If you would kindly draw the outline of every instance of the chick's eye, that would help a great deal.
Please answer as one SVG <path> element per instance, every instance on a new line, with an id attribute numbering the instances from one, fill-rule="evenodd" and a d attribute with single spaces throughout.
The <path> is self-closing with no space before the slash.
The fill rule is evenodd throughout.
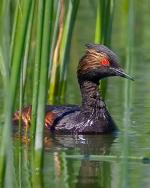
<path id="1" fill-rule="evenodd" d="M 104 58 L 101 62 L 102 65 L 105 66 L 110 66 L 110 63 L 108 59 Z"/>

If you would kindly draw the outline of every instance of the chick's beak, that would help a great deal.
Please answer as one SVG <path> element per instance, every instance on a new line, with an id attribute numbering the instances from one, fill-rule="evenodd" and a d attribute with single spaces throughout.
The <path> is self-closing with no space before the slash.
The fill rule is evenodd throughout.
<path id="1" fill-rule="evenodd" d="M 116 68 L 110 67 L 110 68 L 116 75 L 117 76 L 123 77 L 131 80 L 134 81 L 134 78 L 125 73 L 122 69 L 118 68 Z"/>

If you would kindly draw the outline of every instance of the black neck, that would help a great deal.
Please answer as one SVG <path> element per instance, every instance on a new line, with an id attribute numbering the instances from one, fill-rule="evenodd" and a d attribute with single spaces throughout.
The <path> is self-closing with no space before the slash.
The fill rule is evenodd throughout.
<path id="1" fill-rule="evenodd" d="M 97 83 L 95 83 L 91 81 L 83 81 L 81 82 L 79 81 L 82 97 L 82 110 L 86 111 L 90 111 L 89 112 L 94 109 L 96 110 L 97 108 L 101 108 L 105 105 L 100 94 L 99 88 L 99 84 Z"/>

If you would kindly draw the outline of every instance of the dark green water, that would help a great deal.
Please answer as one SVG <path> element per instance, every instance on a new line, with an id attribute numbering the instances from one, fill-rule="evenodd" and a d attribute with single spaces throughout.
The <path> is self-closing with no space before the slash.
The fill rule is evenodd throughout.
<path id="1" fill-rule="evenodd" d="M 81 136 L 77 138 L 68 135 L 52 136 L 45 134 L 44 143 L 45 143 L 44 156 L 44 164 L 43 173 L 38 179 L 38 187 L 45 187 L 68 188 L 76 187 L 97 188 L 109 188 L 134 187 L 132 188 L 150 187 L 150 164 L 146 164 L 141 160 L 127 160 L 131 157 L 150 157 L 150 68 L 150 1 L 146 0 L 142 1 L 129 1 L 134 3 L 134 8 L 130 4 L 130 15 L 128 11 L 127 1 L 117 1 L 115 11 L 113 27 L 112 42 L 112 49 L 120 56 L 120 63 L 128 73 L 135 78 L 134 82 L 129 81 L 122 78 L 108 78 L 108 87 L 106 97 L 106 102 L 111 113 L 120 131 L 119 135 L 113 136 L 109 135 L 85 136 Z M 94 41 L 94 36 L 96 5 L 95 1 L 88 1 L 85 3 L 81 1 L 78 17 L 75 28 L 72 45 L 71 56 L 71 61 L 68 73 L 68 84 L 66 98 L 66 103 L 79 104 L 81 99 L 79 89 L 76 78 L 76 68 L 78 60 L 84 52 L 84 45 L 85 43 Z M 30 157 L 30 148 L 27 144 L 23 144 L 21 148 L 22 154 L 22 163 L 19 157 L 18 148 L 19 142 L 14 138 L 14 148 L 16 155 L 15 167 L 20 163 L 20 168 L 16 168 L 16 172 L 17 176 L 16 183 L 20 182 L 23 187 L 33 187 L 31 176 L 32 171 Z M 127 158 L 121 159 L 109 159 L 105 158 L 100 160 L 92 160 L 91 155 L 98 156 L 96 155 L 117 156 L 123 155 Z M 3 93 L 1 90 L 0 95 L 2 105 Z M 82 161 L 80 157 L 85 158 Z"/>

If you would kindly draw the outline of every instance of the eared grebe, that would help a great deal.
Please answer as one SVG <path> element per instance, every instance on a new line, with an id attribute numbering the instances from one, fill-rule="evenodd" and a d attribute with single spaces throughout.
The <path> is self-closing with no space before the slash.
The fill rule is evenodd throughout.
<path id="1" fill-rule="evenodd" d="M 88 44 L 87 49 L 85 55 L 81 59 L 78 66 L 77 73 L 78 80 L 82 96 L 82 102 L 81 106 L 73 105 L 56 106 L 46 105 L 45 112 L 45 126 L 53 132 L 60 133 L 69 134 L 73 133 L 74 134 L 94 134 L 109 133 L 116 130 L 115 124 L 108 111 L 99 91 L 99 80 L 100 80 L 106 77 L 114 76 L 118 76 L 126 78 L 133 80 L 133 78 L 126 74 L 120 67 L 118 63 L 118 58 L 115 53 L 114 53 L 104 45 Z M 15 112 L 13 119 L 14 123 L 18 122 L 20 116 L 21 116 L 24 126 L 28 126 L 31 121 L 31 113 L 32 107 L 28 106 L 23 109 L 20 115 L 19 111 Z"/>

